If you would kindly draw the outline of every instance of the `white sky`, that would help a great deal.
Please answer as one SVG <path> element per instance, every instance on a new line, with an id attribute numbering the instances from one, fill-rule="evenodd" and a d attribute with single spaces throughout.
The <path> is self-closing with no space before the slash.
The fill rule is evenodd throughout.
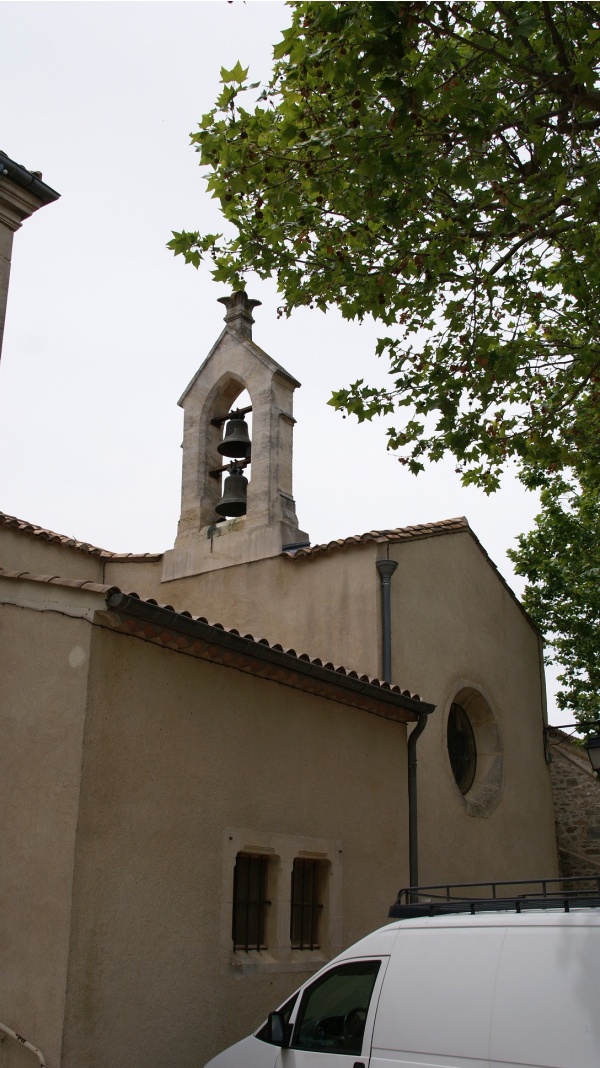
<path id="1" fill-rule="evenodd" d="M 0 508 L 9 514 L 115 551 L 159 551 L 172 547 L 179 515 L 182 413 L 176 402 L 222 329 L 224 286 L 214 284 L 206 267 L 197 272 L 164 248 L 174 229 L 221 230 L 217 209 L 206 193 L 189 135 L 219 93 L 219 70 L 241 60 L 256 81 L 268 77 L 272 48 L 291 15 L 277 0 L 158 2 L 11 2 L 0 2 L 2 128 L 0 149 L 31 170 L 41 170 L 45 181 L 62 194 L 58 202 L 40 209 L 16 234 L 0 378 Z M 344 323 L 337 314 L 305 310 L 278 321 L 276 287 L 257 280 L 247 291 L 264 304 L 255 311 L 254 339 L 304 385 L 295 394 L 294 493 L 299 521 L 314 543 L 366 531 L 464 515 L 517 594 L 522 588 L 505 554 L 519 532 L 531 528 L 538 501 L 509 476 L 495 497 L 461 487 L 451 459 L 415 479 L 386 451 L 385 422 L 359 426 L 326 406 L 330 393 L 359 377 L 383 382 L 386 368 L 374 355 L 376 327 Z M 553 722 L 566 722 L 565 713 L 552 712 Z"/>

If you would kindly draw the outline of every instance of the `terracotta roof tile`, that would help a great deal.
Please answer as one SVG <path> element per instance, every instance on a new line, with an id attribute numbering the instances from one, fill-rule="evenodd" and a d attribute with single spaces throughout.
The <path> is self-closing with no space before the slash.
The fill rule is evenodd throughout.
<path id="1" fill-rule="evenodd" d="M 252 653 L 252 646 L 261 646 L 285 659 L 288 669 L 293 669 L 293 661 L 300 661 L 325 672 L 359 681 L 367 686 L 391 692 L 412 702 L 422 703 L 420 696 L 398 686 L 386 683 L 341 666 L 335 667 L 330 663 L 324 665 L 319 657 L 312 658 L 306 653 L 298 654 L 293 650 L 285 651 L 279 643 L 271 644 L 266 638 L 256 639 L 250 633 L 241 637 L 235 628 L 229 629 L 220 623 L 209 623 L 203 615 L 195 617 L 188 611 L 178 612 L 169 605 L 160 606 L 153 598 L 145 600 L 134 593 L 124 593 L 118 587 L 96 583 L 85 580 L 64 579 L 58 576 L 38 575 L 23 571 L 10 571 L 0 568 L 0 579 L 23 580 L 68 588 L 77 588 L 104 595 L 107 601 L 109 611 L 114 608 L 119 611 L 121 601 L 123 605 L 123 613 L 127 614 L 127 602 L 137 602 L 140 608 L 147 606 L 149 610 L 156 609 L 160 614 L 167 613 L 172 617 L 171 622 L 176 623 L 178 616 L 190 623 L 198 623 L 224 634 L 232 636 L 247 644 L 249 653 Z M 160 640 L 162 634 L 169 630 L 169 622 L 163 620 L 161 627 L 151 627 L 151 635 L 146 624 L 137 628 L 129 628 L 128 632 Z"/>
<path id="2" fill-rule="evenodd" d="M 411 539 L 425 538 L 463 531 L 470 531 L 469 524 L 465 516 L 426 524 L 422 524 L 390 529 L 378 530 L 372 530 L 363 534 L 351 536 L 307 547 L 286 551 L 284 555 L 294 559 L 313 556 L 337 550 L 370 543 L 398 542 Z"/>
<path id="3" fill-rule="evenodd" d="M 54 575 L 41 575 L 24 571 L 13 571 L 0 568 L 0 578 L 20 580 L 24 580 L 70 588 L 77 588 L 92 592 L 103 594 L 107 596 L 118 588 L 114 586 L 97 583 L 84 579 L 67 579 Z"/>
<path id="4" fill-rule="evenodd" d="M 286 551 L 282 554 L 290 559 L 310 559 L 335 550 L 376 543 L 380 544 L 415 540 L 467 531 L 473 538 L 483 554 L 527 620 L 537 632 L 541 633 L 518 599 L 473 531 L 464 516 L 425 524 L 411 525 L 405 527 L 376 530 L 299 549 Z M 33 536 L 104 559 L 119 561 L 160 561 L 163 554 L 114 553 L 54 532 L 0 512 L 0 527 L 12 528 Z"/>
<path id="5" fill-rule="evenodd" d="M 288 550 L 283 554 L 290 559 L 309 559 L 340 549 L 348 549 L 355 546 L 362 546 L 372 543 L 397 543 L 405 541 L 422 539 L 449 534 L 464 532 L 469 533 L 493 570 L 533 629 L 543 637 L 542 633 L 524 608 L 520 601 L 470 526 L 466 517 L 456 517 L 426 524 L 410 525 L 405 527 L 370 531 L 365 533 L 293 550 Z"/>
<path id="6" fill-rule="evenodd" d="M 140 560 L 157 561 L 162 558 L 162 554 L 147 553 L 143 554 L 125 553 L 115 553 L 41 527 L 0 512 L 0 527 L 11 528 L 45 541 L 101 558 L 115 560 Z"/>
<path id="7" fill-rule="evenodd" d="M 424 703 L 419 696 L 392 684 L 328 663 L 324 665 L 320 657 L 311 657 L 305 653 L 299 655 L 293 650 L 285 651 L 279 643 L 271 643 L 265 638 L 257 639 L 250 635 L 241 636 L 235 628 L 228 629 L 219 623 L 208 624 L 204 617 L 193 617 L 188 613 L 176 612 L 169 606 L 159 606 L 114 589 L 107 596 L 107 621 L 121 616 L 122 624 L 112 622 L 111 626 L 133 635 L 201 656 L 206 654 L 202 643 L 209 643 L 212 658 L 245 671 L 244 659 L 249 657 L 263 662 L 258 674 L 286 684 L 296 685 L 289 680 L 298 675 L 302 663 L 302 675 L 311 679 L 309 690 L 328 695 L 327 688 L 348 687 L 348 679 L 361 684 L 353 695 L 348 691 L 343 701 L 373 711 L 378 708 L 376 714 L 396 717 L 387 703 L 390 699 L 383 695 L 388 694 L 407 702 L 402 706 L 414 716 L 422 708 L 432 712 L 434 706 Z M 186 634 L 195 622 L 213 632 L 213 636 Z M 225 651 L 216 647 L 223 644 L 233 647 Z M 188 624 L 182 628 L 178 620 Z M 146 617 L 145 606 L 150 610 Z M 364 692 L 364 698 L 357 695 Z"/>

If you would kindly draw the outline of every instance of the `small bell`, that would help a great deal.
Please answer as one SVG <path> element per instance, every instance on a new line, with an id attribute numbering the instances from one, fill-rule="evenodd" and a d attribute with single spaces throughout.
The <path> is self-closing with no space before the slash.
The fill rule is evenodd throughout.
<path id="1" fill-rule="evenodd" d="M 227 422 L 224 439 L 217 447 L 217 450 L 221 455 L 234 458 L 249 458 L 251 444 L 248 432 L 248 427 L 244 417 L 235 413 Z"/>
<path id="2" fill-rule="evenodd" d="M 248 480 L 242 473 L 241 469 L 234 466 L 231 470 L 231 474 L 224 480 L 223 495 L 215 507 L 215 511 L 220 515 L 226 517 L 239 517 L 246 514 L 247 508 L 247 492 Z"/>

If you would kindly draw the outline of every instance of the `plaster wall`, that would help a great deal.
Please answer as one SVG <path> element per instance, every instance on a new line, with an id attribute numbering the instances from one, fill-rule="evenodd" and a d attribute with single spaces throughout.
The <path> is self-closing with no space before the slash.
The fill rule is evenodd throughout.
<path id="1" fill-rule="evenodd" d="M 420 784 L 419 807 L 421 862 L 419 876 L 420 883 L 540 877 L 558 875 L 551 783 L 543 752 L 543 697 L 538 636 L 469 533 L 390 546 L 390 556 L 399 561 L 392 580 L 393 644 L 392 675 L 438 706 L 418 744 Z M 490 715 L 485 730 L 475 731 L 480 767 L 490 752 L 489 782 L 482 790 L 482 803 L 478 808 L 472 801 L 476 788 L 464 797 L 455 783 L 448 755 L 447 724 L 451 703 L 469 690 L 484 697 Z"/>
<path id="2" fill-rule="evenodd" d="M 419 768 L 420 882 L 436 882 L 553 876 L 557 870 L 551 785 L 543 754 L 544 697 L 540 664 L 539 637 L 471 535 L 465 532 L 389 544 L 389 553 L 399 564 L 392 580 L 392 680 L 438 706 L 418 746 Z M 144 594 L 254 635 L 373 676 L 379 676 L 381 651 L 380 584 L 375 562 L 388 546 L 371 543 L 295 560 L 283 556 L 162 584 L 159 590 Z M 492 798 L 478 808 L 464 799 L 455 783 L 448 757 L 447 723 L 450 706 L 458 693 L 466 689 L 481 694 L 490 711 L 490 729 L 495 730 L 496 782 Z M 481 757 L 488 742 L 480 739 Z"/>
<path id="3" fill-rule="evenodd" d="M 141 596 L 155 596 L 159 601 L 161 596 L 164 602 L 169 587 L 162 587 L 160 582 L 162 563 L 160 556 L 155 559 L 145 559 L 141 557 L 115 560 L 110 557 L 102 557 L 60 544 L 51 542 L 42 537 L 0 525 L 0 567 L 9 571 L 25 571 L 31 574 L 57 576 L 64 579 L 86 580 L 109 585 L 114 584 L 125 592 L 137 592 Z"/>
<path id="4" fill-rule="evenodd" d="M 155 560 L 148 560 L 141 558 L 128 559 L 115 561 L 109 558 L 104 561 L 102 582 L 107 585 L 114 585 L 126 593 L 134 592 L 144 599 L 154 596 L 160 605 L 169 602 L 168 589 L 161 585 L 160 579 L 162 566 L 161 557 Z"/>
<path id="5" fill-rule="evenodd" d="M 377 546 L 369 545 L 352 552 L 336 552 L 306 560 L 293 560 L 283 555 L 167 582 L 156 582 L 158 571 L 137 572 L 139 594 L 208 619 L 284 646 L 363 673 L 376 677 L 379 672 L 379 579 L 375 565 Z M 105 579 L 124 589 L 122 563 L 116 562 L 107 566 Z"/>
<path id="6" fill-rule="evenodd" d="M 2 873 L 0 881 L 0 943 L 3 951 L 0 973 L 0 1020 L 44 1051 L 49 1068 L 58 1068 L 60 1057 L 66 984 L 75 838 L 79 800 L 80 768 L 86 699 L 90 625 L 83 620 L 3 603 L 0 607 L 0 801 L 2 852 Z M 0 1064 L 14 1068 L 34 1064 L 33 1056 L 8 1038 L 0 1045 Z"/>
<path id="7" fill-rule="evenodd" d="M 54 575 L 69 579 L 85 579 L 96 582 L 103 582 L 103 561 L 96 556 L 58 544 L 50 542 L 40 537 L 0 525 L 0 567 L 9 571 L 26 571 L 32 574 L 45 575 Z"/>
<path id="8" fill-rule="evenodd" d="M 247 828 L 239 840 L 293 835 L 338 841 L 342 873 L 337 915 L 330 917 L 345 946 L 386 920 L 388 907 L 406 878 L 407 845 L 402 801 L 406 793 L 405 727 L 324 699 L 124 636 L 94 628 L 76 855 L 73 922 L 69 970 L 64 1068 L 137 1068 L 150 1063 L 166 1068 L 197 1068 L 213 1053 L 246 1034 L 315 969 L 313 965 L 252 967 L 251 954 L 238 954 L 237 968 L 222 944 L 222 887 L 234 877 L 226 855 L 232 828 Z"/>

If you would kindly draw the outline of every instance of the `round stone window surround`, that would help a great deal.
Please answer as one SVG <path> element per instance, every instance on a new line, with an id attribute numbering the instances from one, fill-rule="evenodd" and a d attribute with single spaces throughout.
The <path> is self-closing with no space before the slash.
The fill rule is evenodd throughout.
<path id="1" fill-rule="evenodd" d="M 447 703 L 444 719 L 444 744 L 447 768 L 456 795 L 460 800 L 469 816 L 488 816 L 495 810 L 502 796 L 504 780 L 503 772 L 504 752 L 500 729 L 490 703 L 479 688 L 469 685 L 461 685 Z M 448 753 L 447 744 L 448 718 L 453 704 L 460 705 L 468 717 L 474 734 L 477 757 L 477 764 L 474 780 L 469 790 L 463 795 L 455 780 Z"/>

